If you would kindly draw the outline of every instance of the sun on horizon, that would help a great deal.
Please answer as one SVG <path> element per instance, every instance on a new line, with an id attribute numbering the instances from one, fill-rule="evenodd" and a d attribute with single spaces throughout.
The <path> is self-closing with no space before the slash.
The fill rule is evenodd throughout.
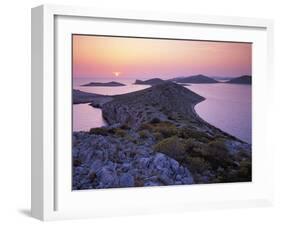
<path id="1" fill-rule="evenodd" d="M 112 73 L 116 76 L 114 77 L 119 77 L 120 74 L 121 73 L 116 71 Z"/>
<path id="2" fill-rule="evenodd" d="M 143 38 L 98 36 L 90 35 L 73 35 L 73 77 L 97 77 L 103 75 L 103 77 L 133 77 L 144 78 L 151 74 L 156 75 L 160 78 L 169 78 L 170 75 L 182 75 L 205 74 L 211 76 L 218 76 L 231 77 L 246 74 L 251 74 L 252 58 L 252 43 L 246 43 L 221 42 L 209 41 L 181 40 L 152 39 Z"/>

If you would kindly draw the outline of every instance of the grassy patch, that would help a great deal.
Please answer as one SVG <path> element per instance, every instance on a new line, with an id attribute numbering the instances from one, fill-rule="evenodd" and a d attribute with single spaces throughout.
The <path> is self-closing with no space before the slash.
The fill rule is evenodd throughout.
<path id="1" fill-rule="evenodd" d="M 178 128 L 173 124 L 169 122 L 163 121 L 165 122 L 160 121 L 159 123 L 158 119 L 154 119 L 153 122 L 149 123 L 142 124 L 140 127 L 140 130 L 145 130 L 145 129 L 149 131 L 150 132 L 155 133 L 159 133 L 165 138 L 166 138 L 177 135 L 178 131 Z"/>
<path id="2" fill-rule="evenodd" d="M 121 137 L 125 137 L 127 134 L 126 130 L 124 130 L 120 128 L 116 128 L 114 132 L 116 136 Z"/>
<path id="3" fill-rule="evenodd" d="M 219 139 L 214 141 L 209 142 L 206 148 L 205 152 L 202 153 L 205 159 L 207 159 L 215 170 L 217 168 L 219 167 L 223 167 L 225 168 L 227 167 L 233 163 L 231 156 L 224 143 L 224 141 L 223 139 Z"/>
<path id="4" fill-rule="evenodd" d="M 191 129 L 187 127 L 183 127 L 185 128 L 180 128 L 178 132 L 178 136 L 182 138 L 193 138 L 201 142 L 206 143 L 207 143 L 213 139 L 210 136 L 204 132 L 198 131 L 194 129 Z"/>
<path id="5" fill-rule="evenodd" d="M 176 136 L 172 136 L 161 140 L 154 146 L 154 151 L 161 152 L 178 161 L 182 164 L 187 166 L 190 170 L 190 171 L 196 175 L 195 179 L 200 184 L 200 176 L 211 173 L 210 182 L 214 183 L 233 182 L 251 181 L 252 174 L 251 161 L 250 157 L 242 153 L 238 153 L 239 158 L 230 153 L 227 148 L 225 144 L 225 139 L 221 138 L 205 143 L 201 142 L 194 138 L 190 138 L 188 139 Z M 243 158 L 239 157 L 243 156 Z"/>
<path id="6" fill-rule="evenodd" d="M 165 139 L 159 142 L 153 147 L 155 151 L 164 153 L 165 154 L 176 159 L 178 161 L 183 159 L 185 155 L 186 147 L 186 142 L 184 139 L 174 136 Z"/>
<path id="7" fill-rule="evenodd" d="M 100 135 L 107 136 L 109 132 L 107 128 L 103 127 L 99 127 L 101 128 L 91 128 L 89 132 L 91 134 Z"/>
<path id="8" fill-rule="evenodd" d="M 142 124 L 139 128 L 139 130 L 145 130 L 152 131 L 153 127 L 153 125 L 149 123 L 146 123 Z"/>
<path id="9" fill-rule="evenodd" d="M 186 159 L 185 159 L 192 173 L 201 173 L 205 171 L 210 169 L 211 167 L 211 166 L 204 158 L 200 157 L 195 157 L 187 156 Z"/>

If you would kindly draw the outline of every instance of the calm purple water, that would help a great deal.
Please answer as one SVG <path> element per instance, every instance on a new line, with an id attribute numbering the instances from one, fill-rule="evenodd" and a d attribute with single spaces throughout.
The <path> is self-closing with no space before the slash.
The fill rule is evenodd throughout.
<path id="1" fill-rule="evenodd" d="M 73 130 L 76 131 L 88 131 L 92 128 L 97 127 L 101 127 L 106 125 L 106 121 L 104 120 L 102 116 L 102 112 L 100 109 L 91 107 L 89 104 L 76 104 L 78 105 L 73 105 Z"/>
<path id="2" fill-rule="evenodd" d="M 101 127 L 106 125 L 106 123 L 102 116 L 102 111 L 98 108 L 94 108 L 86 104 L 81 104 L 77 105 L 73 105 L 73 131 L 89 131 L 89 129 L 97 127 Z M 121 83 L 126 84 L 126 86 L 114 87 L 90 87 L 80 86 L 93 81 L 93 79 L 85 78 L 73 79 L 73 85 L 74 89 L 78 89 L 85 92 L 101 94 L 106 95 L 110 95 L 123 94 L 136 91 L 150 87 L 146 85 L 135 85 L 131 84 L 136 80 L 117 79 L 119 80 L 114 79 L 110 80 L 102 79 L 95 79 L 94 81 L 104 82 L 117 81 Z"/>
<path id="3" fill-rule="evenodd" d="M 251 85 L 246 85 L 226 84 L 220 83 L 218 84 L 194 84 L 188 87 L 189 89 L 206 98 L 206 100 L 196 105 L 195 109 L 199 116 L 211 124 L 221 129 L 226 132 L 235 136 L 251 144 L 252 134 L 252 130 L 251 95 Z"/>
<path id="4" fill-rule="evenodd" d="M 78 79 L 74 79 L 73 81 L 73 85 L 74 89 L 78 89 L 85 92 L 101 94 L 106 95 L 112 95 L 123 94 L 140 90 L 150 87 L 151 86 L 145 85 L 132 85 L 135 81 L 135 79 L 125 79 L 117 78 L 119 79 L 114 78 L 110 79 L 101 79 L 103 78 L 92 80 L 94 79 L 84 78 L 80 78 Z M 126 85 L 127 86 L 112 87 L 108 87 L 82 86 L 80 85 L 86 84 L 93 81 L 98 82 L 109 82 L 114 81 L 122 83 Z"/>
<path id="5" fill-rule="evenodd" d="M 206 98 L 206 100 L 196 105 L 195 108 L 196 112 L 206 121 L 215 126 L 247 142 L 251 143 L 251 139 L 252 135 L 251 130 L 251 86 L 247 85 L 239 85 L 218 83 L 220 84 L 193 84 L 185 88 L 187 88 Z M 86 104 L 73 105 L 73 131 L 87 131 L 91 128 L 96 127 L 100 127 L 106 125 L 106 122 L 103 120 L 101 110 L 90 106 Z M 127 86 L 119 87 L 84 87 L 79 85 L 94 81 L 93 79 L 83 78 L 74 79 L 73 84 L 74 88 L 82 91 L 101 94 L 111 95 L 128 93 L 150 87 L 145 85 L 133 85 L 134 79 L 129 80 L 123 79 L 110 79 L 112 80 L 99 79 L 99 81 L 104 82 L 117 81 L 128 85 Z"/>

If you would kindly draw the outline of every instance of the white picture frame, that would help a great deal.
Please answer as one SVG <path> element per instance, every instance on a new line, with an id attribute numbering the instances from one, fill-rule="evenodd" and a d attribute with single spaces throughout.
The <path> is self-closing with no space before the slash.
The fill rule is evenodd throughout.
<path id="1" fill-rule="evenodd" d="M 33 217 L 43 220 L 49 220 L 135 214 L 144 213 L 179 211 L 199 209 L 218 208 L 249 207 L 271 205 L 273 201 L 273 184 L 272 177 L 268 177 L 273 170 L 273 150 L 270 149 L 266 139 L 266 119 L 268 106 L 264 107 L 261 103 L 265 98 L 269 99 L 271 86 L 273 82 L 272 64 L 273 60 L 273 24 L 272 20 L 249 18 L 174 14 L 143 12 L 104 10 L 79 7 L 48 5 L 44 5 L 32 9 L 32 187 L 31 213 Z M 219 31 L 208 39 L 238 40 L 247 41 L 247 39 L 255 40 L 253 49 L 259 53 L 263 53 L 261 58 L 254 58 L 253 73 L 257 75 L 253 83 L 253 133 L 254 139 L 252 148 L 258 150 L 253 154 L 254 168 L 254 180 L 249 184 L 234 183 L 226 184 L 170 186 L 158 188 L 133 188 L 111 189 L 95 191 L 81 191 L 73 193 L 69 187 L 70 155 L 69 145 L 64 145 L 71 131 L 59 133 L 60 123 L 64 123 L 63 115 L 69 114 L 67 104 L 64 112 L 59 111 L 58 103 L 68 103 L 70 86 L 63 88 L 60 84 L 64 81 L 67 85 L 71 79 L 68 75 L 70 69 L 66 67 L 58 69 L 61 60 L 68 62 L 70 49 L 67 50 L 67 39 L 76 27 L 79 32 L 89 32 L 87 22 L 95 24 L 90 32 L 97 30 L 103 20 L 110 21 L 108 27 L 113 29 L 118 20 L 121 23 L 126 22 L 126 26 L 132 26 L 137 23 L 145 23 L 145 36 L 155 36 L 155 32 L 149 33 L 149 25 L 169 27 L 169 31 L 159 33 L 159 37 L 174 37 L 180 34 L 173 33 L 173 26 L 200 26 L 201 31 L 193 39 L 200 39 L 204 34 L 204 28 L 213 27 Z M 128 34 L 124 30 L 120 24 L 121 29 L 112 31 L 116 35 L 141 35 L 132 28 Z M 237 37 L 229 37 L 234 32 L 222 32 L 237 28 Z M 101 34 L 107 34 L 106 30 L 99 29 Z M 66 45 L 62 44 L 61 40 L 65 41 Z M 91 204 L 86 204 L 87 198 Z M 78 203 L 84 203 L 83 208 Z M 65 128 L 70 128 L 67 124 Z"/>

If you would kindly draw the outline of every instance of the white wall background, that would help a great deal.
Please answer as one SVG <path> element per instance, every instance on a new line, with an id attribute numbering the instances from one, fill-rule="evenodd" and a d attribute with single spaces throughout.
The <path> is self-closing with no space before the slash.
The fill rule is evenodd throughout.
<path id="1" fill-rule="evenodd" d="M 275 178 L 276 202 L 274 207 L 266 208 L 202 211 L 172 214 L 124 217 L 104 219 L 65 221 L 47 223 L 54 225 L 151 225 L 174 225 L 178 224 L 189 225 L 277 225 L 281 225 L 281 198 L 280 194 L 281 188 L 281 169 L 280 126 L 280 120 L 276 117 L 281 115 L 281 90 L 280 67 L 281 57 L 280 52 L 281 48 L 281 14 L 278 0 L 261 0 L 257 1 L 243 0 L 234 0 L 230 1 L 220 0 L 205 1 L 201 0 L 166 0 L 104 0 L 100 1 L 92 0 L 82 0 L 78 1 L 72 0 L 57 0 L 52 2 L 48 0 L 9 0 L 1 2 L 0 15 L 0 94 L 1 101 L 0 120 L 0 174 L 0 225 L 37 225 L 42 223 L 29 216 L 30 200 L 30 100 L 30 8 L 45 3 L 68 4 L 72 5 L 76 4 L 102 8 L 145 10 L 201 14 L 241 16 L 271 18 L 275 20 L 275 95 L 276 107 L 272 111 L 273 116 L 269 123 L 272 134 L 272 147 L 275 151 L 275 174 L 267 175 Z"/>

